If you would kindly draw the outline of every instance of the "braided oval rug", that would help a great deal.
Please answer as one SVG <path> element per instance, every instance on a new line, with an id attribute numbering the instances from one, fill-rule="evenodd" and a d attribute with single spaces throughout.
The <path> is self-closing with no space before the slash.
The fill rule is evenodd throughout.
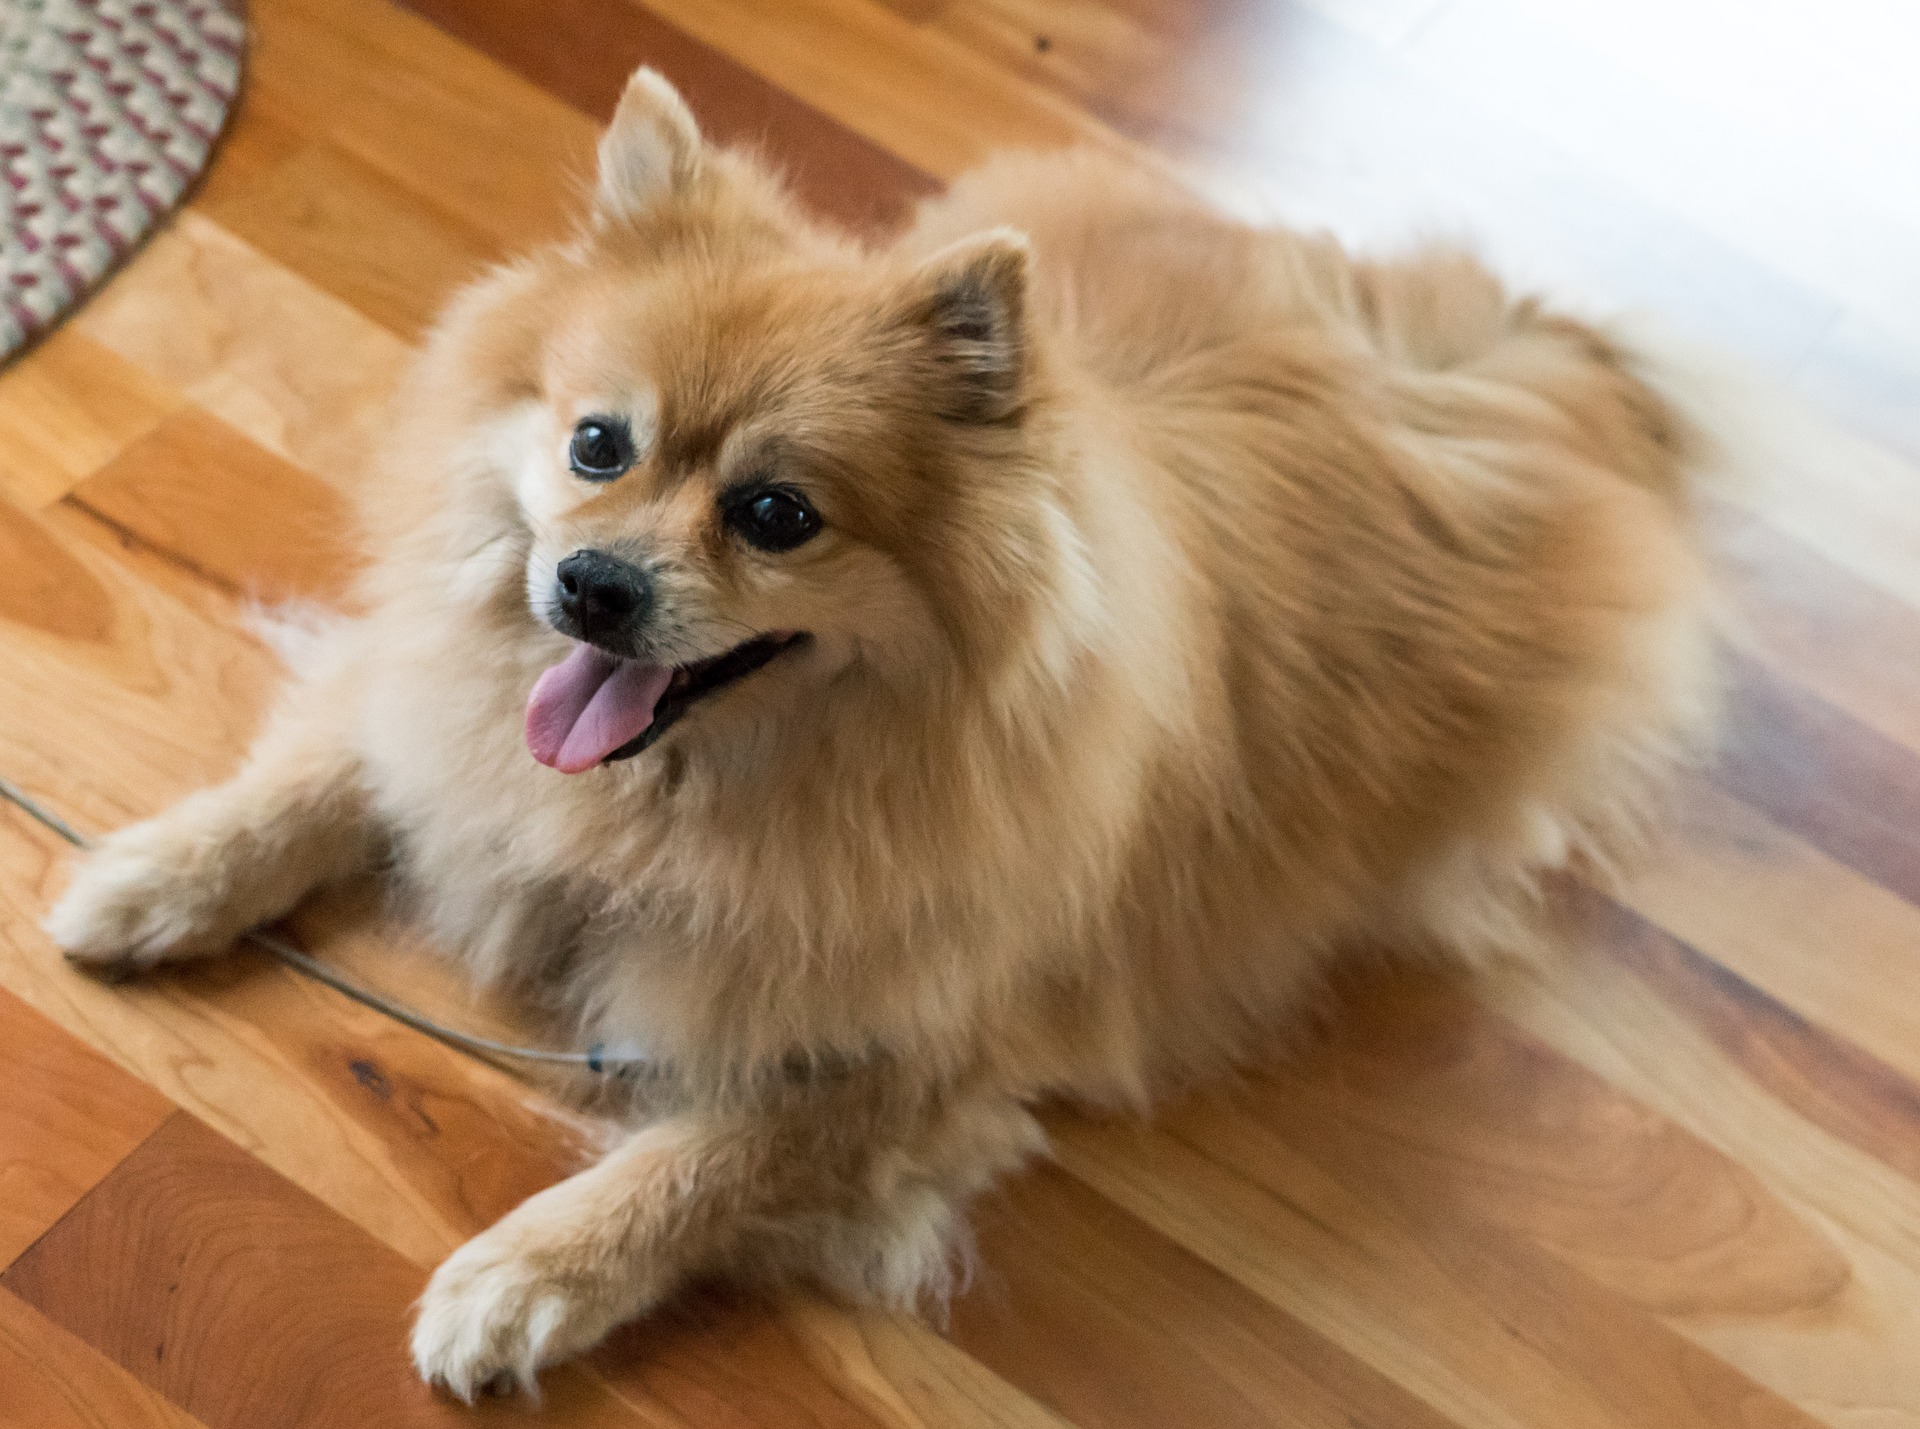
<path id="1" fill-rule="evenodd" d="M 33 340 L 122 262 L 180 200 L 207 162 L 238 88 L 245 33 L 241 0 L 0 0 L 0 269 L 0 363 Z"/>

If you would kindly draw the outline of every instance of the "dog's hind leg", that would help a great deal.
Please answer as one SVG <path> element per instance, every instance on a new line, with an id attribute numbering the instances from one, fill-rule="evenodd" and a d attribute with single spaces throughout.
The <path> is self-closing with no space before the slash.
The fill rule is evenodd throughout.
<path id="1" fill-rule="evenodd" d="M 370 862 L 379 846 L 357 758 L 346 735 L 351 716 L 346 680 L 334 678 L 296 688 L 266 729 L 241 771 L 227 783 L 195 793 L 158 816 L 111 834 L 85 859 L 43 926 L 72 961 L 103 971 L 126 975 L 165 961 L 219 953 L 249 928 L 282 915 L 319 885 L 346 877 Z"/>

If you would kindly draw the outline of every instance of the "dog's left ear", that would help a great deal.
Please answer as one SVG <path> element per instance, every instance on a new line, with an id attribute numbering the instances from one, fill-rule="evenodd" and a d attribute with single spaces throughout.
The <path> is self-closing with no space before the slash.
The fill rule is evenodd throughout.
<path id="1" fill-rule="evenodd" d="M 660 72 L 644 66 L 632 74 L 612 120 L 598 147 L 597 213 L 615 219 L 638 217 L 664 198 L 690 187 L 699 171 L 702 142 L 695 120 L 681 96 Z"/>
<path id="2" fill-rule="evenodd" d="M 942 415 L 960 422 L 987 423 L 1001 420 L 1016 412 L 1025 401 L 1029 361 L 1026 305 L 1030 257 L 1028 239 L 1015 230 L 1001 228 L 968 238 L 933 255 L 914 273 L 909 319 L 924 331 L 946 390 L 938 408 Z"/>

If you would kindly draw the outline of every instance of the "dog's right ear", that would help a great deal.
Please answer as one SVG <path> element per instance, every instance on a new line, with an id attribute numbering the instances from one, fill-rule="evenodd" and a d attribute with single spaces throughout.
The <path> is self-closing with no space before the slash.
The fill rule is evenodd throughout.
<path id="1" fill-rule="evenodd" d="M 694 118 L 681 96 L 660 72 L 644 66 L 632 74 L 610 125 L 599 142 L 596 211 L 601 217 L 618 220 L 639 217 L 658 202 L 689 187 L 699 172 L 702 142 Z"/>

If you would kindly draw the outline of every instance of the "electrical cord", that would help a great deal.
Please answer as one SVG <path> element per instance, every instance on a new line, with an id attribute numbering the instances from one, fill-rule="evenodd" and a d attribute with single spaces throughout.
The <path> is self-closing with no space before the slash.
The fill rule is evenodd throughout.
<path id="1" fill-rule="evenodd" d="M 452 1047 L 480 1057 L 503 1057 L 533 1062 L 584 1067 L 594 1072 L 629 1076 L 656 1065 L 647 1058 L 607 1057 L 602 1043 L 580 1053 L 515 1046 L 445 1026 L 347 978 L 275 934 L 251 929 L 244 938 L 296 971 L 393 1020 Z M 5 778 L 0 776 L 0 796 L 70 844 L 83 850 L 91 848 L 93 842 Z"/>

